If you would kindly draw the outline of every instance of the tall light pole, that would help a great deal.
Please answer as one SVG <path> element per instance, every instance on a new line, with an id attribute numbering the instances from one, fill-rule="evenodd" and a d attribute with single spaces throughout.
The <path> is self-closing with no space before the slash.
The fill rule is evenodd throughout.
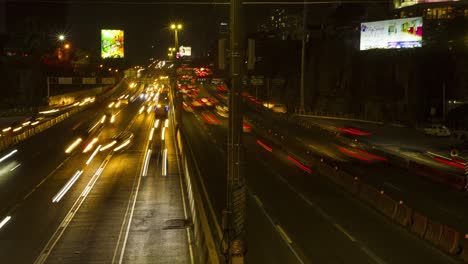
<path id="1" fill-rule="evenodd" d="M 173 31 L 174 29 L 175 35 L 174 34 L 175 38 L 175 48 L 177 51 L 179 47 L 178 34 L 178 30 L 179 32 L 182 28 L 182 24 L 171 24 L 170 27 Z"/>
<path id="2" fill-rule="evenodd" d="M 229 116 L 228 139 L 228 160 L 227 183 L 227 207 L 223 214 L 223 229 L 227 243 L 228 264 L 240 264 L 244 263 L 245 245 L 246 206 L 246 184 L 245 177 L 242 170 L 243 162 L 242 129 L 243 120 L 241 106 L 241 74 L 242 70 L 241 45 L 241 38 L 240 29 L 242 21 L 241 16 L 242 0 L 230 0 L 230 52 L 231 64 L 230 62 L 231 83 L 229 99 Z"/>

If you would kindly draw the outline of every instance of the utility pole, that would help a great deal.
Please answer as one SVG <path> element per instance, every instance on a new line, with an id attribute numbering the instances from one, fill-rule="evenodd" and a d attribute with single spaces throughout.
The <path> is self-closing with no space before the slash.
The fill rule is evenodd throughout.
<path id="1" fill-rule="evenodd" d="M 305 75 L 305 55 L 306 39 L 307 35 L 306 30 L 306 6 L 304 3 L 303 14 L 302 30 L 302 34 L 301 61 L 301 67 L 300 88 L 300 102 L 299 113 L 304 115 L 305 111 L 305 79 L 304 81 Z"/>
<path id="2" fill-rule="evenodd" d="M 223 229 L 225 234 L 227 245 L 227 263 L 232 264 L 240 264 L 244 263 L 245 245 L 246 201 L 246 187 L 245 178 L 242 171 L 243 154 L 242 141 L 242 114 L 240 101 L 241 87 L 241 79 L 242 63 L 240 42 L 242 41 L 240 31 L 242 0 L 230 0 L 230 54 L 231 62 L 230 66 L 231 80 L 229 103 L 228 153 L 227 190 L 227 207 L 223 214 Z"/>

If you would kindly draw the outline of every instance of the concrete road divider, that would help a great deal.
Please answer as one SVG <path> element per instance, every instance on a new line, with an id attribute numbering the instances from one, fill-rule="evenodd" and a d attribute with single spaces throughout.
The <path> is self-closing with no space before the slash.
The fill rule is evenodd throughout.
<path id="1" fill-rule="evenodd" d="M 427 227 L 426 232 L 424 235 L 424 239 L 425 239 L 438 247 L 440 239 L 442 231 L 442 226 L 441 224 L 430 219 L 429 219 L 427 223 Z"/>
<path id="2" fill-rule="evenodd" d="M 439 242 L 439 248 L 451 254 L 456 254 L 460 252 L 460 233 L 454 229 L 445 225 L 442 225 L 441 230 L 441 234 Z"/>
<path id="3" fill-rule="evenodd" d="M 464 262 L 468 263 L 468 234 L 465 234 L 465 236 L 461 243 L 462 249 L 462 250 L 459 256 Z"/>
<path id="4" fill-rule="evenodd" d="M 410 230 L 414 233 L 422 237 L 424 237 L 424 236 L 426 232 L 428 223 L 428 219 L 426 216 L 419 213 L 415 211 L 413 211 L 412 218 L 412 222 Z"/>
<path id="5" fill-rule="evenodd" d="M 349 191 L 355 194 L 359 193 L 359 187 L 360 181 L 359 183 L 357 176 L 356 178 L 341 170 L 337 170 L 335 174 L 336 182 L 343 187 Z"/>
<path id="6" fill-rule="evenodd" d="M 411 226 L 412 222 L 412 217 L 413 209 L 407 205 L 402 201 L 399 201 L 398 205 L 397 206 L 395 214 L 393 218 L 396 222 L 405 227 Z"/>
<path id="7" fill-rule="evenodd" d="M 397 202 L 391 198 L 382 191 L 381 193 L 380 191 L 380 196 L 378 202 L 379 206 L 376 208 L 387 216 L 393 219 L 396 213 L 397 206 Z"/>
<path id="8" fill-rule="evenodd" d="M 369 203 L 375 207 L 378 207 L 379 203 L 378 203 L 380 195 L 381 195 L 379 191 L 373 187 L 369 185 L 365 184 L 362 183 L 360 187 L 359 197 L 365 201 Z"/>

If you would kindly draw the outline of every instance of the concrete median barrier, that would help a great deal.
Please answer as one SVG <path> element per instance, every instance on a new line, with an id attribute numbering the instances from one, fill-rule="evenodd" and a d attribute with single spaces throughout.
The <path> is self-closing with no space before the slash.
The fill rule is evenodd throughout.
<path id="1" fill-rule="evenodd" d="M 451 254 L 456 254 L 460 252 L 460 233 L 454 229 L 445 225 L 442 225 L 441 230 L 441 234 L 439 242 L 439 248 Z"/>
<path id="2" fill-rule="evenodd" d="M 349 191 L 354 194 L 357 194 L 359 191 L 359 182 L 357 176 L 356 178 L 341 170 L 337 170 L 339 171 L 336 171 L 335 176 L 337 183 Z"/>
<path id="3" fill-rule="evenodd" d="M 410 229 L 411 231 L 419 236 L 423 237 L 425 235 L 427 228 L 428 223 L 428 219 L 426 216 L 419 213 L 413 210 L 411 227 Z"/>
<path id="4" fill-rule="evenodd" d="M 413 209 L 407 205 L 402 202 L 404 201 L 399 201 L 398 205 L 397 206 L 395 214 L 393 218 L 396 222 L 405 227 L 411 226 L 412 222 L 412 217 Z"/>
<path id="5" fill-rule="evenodd" d="M 393 219 L 396 213 L 397 206 L 397 202 L 384 193 L 382 192 L 381 191 L 380 196 L 378 202 L 378 207 L 376 208 L 387 216 Z"/>
<path id="6" fill-rule="evenodd" d="M 464 239 L 460 242 L 462 251 L 460 252 L 459 257 L 466 263 L 468 263 L 468 234 L 465 234 Z"/>
<path id="7" fill-rule="evenodd" d="M 359 197 L 362 199 L 375 207 L 378 207 L 378 202 L 381 194 L 380 193 L 378 190 L 371 186 L 366 184 L 361 184 L 359 193 Z"/>
<path id="8" fill-rule="evenodd" d="M 441 224 L 430 219 L 428 219 L 426 232 L 424 235 L 424 239 L 428 241 L 437 246 L 439 243 L 441 236 L 442 230 L 442 226 Z"/>

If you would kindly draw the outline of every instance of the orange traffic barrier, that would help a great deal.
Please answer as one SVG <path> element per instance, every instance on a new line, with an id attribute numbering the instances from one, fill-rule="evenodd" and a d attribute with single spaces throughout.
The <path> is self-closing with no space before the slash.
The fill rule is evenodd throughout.
<path id="1" fill-rule="evenodd" d="M 397 207 L 397 202 L 391 198 L 382 191 L 383 192 L 380 192 L 379 202 L 379 206 L 376 208 L 378 209 L 383 213 L 389 217 L 392 218 L 395 216 Z"/>
<path id="2" fill-rule="evenodd" d="M 442 226 L 441 224 L 436 222 L 429 219 L 428 220 L 427 225 L 427 229 L 425 235 L 424 233 L 424 238 L 430 242 L 435 245 L 439 245 L 439 243 L 441 236 L 442 230 Z"/>
<path id="3" fill-rule="evenodd" d="M 378 207 L 378 203 L 380 196 L 380 192 L 376 189 L 369 185 L 365 184 L 361 184 L 360 186 L 359 197 L 369 203 L 376 207 Z"/>
<path id="4" fill-rule="evenodd" d="M 396 211 L 394 216 L 394 220 L 401 225 L 405 227 L 407 226 L 411 226 L 412 222 L 412 215 L 413 209 L 407 205 L 402 202 L 404 201 L 400 201 L 397 206 Z"/>
<path id="5" fill-rule="evenodd" d="M 449 253 L 454 254 L 459 253 L 460 249 L 460 236 L 459 232 L 452 228 L 444 225 L 442 225 L 441 229 L 441 234 L 439 242 L 439 247 L 443 250 Z"/>
<path id="6" fill-rule="evenodd" d="M 465 234 L 465 236 L 463 242 L 461 243 L 462 245 L 462 250 L 459 256 L 463 261 L 468 263 L 468 234 Z"/>
<path id="7" fill-rule="evenodd" d="M 427 229 L 428 219 L 427 217 L 415 211 L 413 211 L 412 218 L 411 231 L 416 234 L 422 237 L 425 235 Z"/>

